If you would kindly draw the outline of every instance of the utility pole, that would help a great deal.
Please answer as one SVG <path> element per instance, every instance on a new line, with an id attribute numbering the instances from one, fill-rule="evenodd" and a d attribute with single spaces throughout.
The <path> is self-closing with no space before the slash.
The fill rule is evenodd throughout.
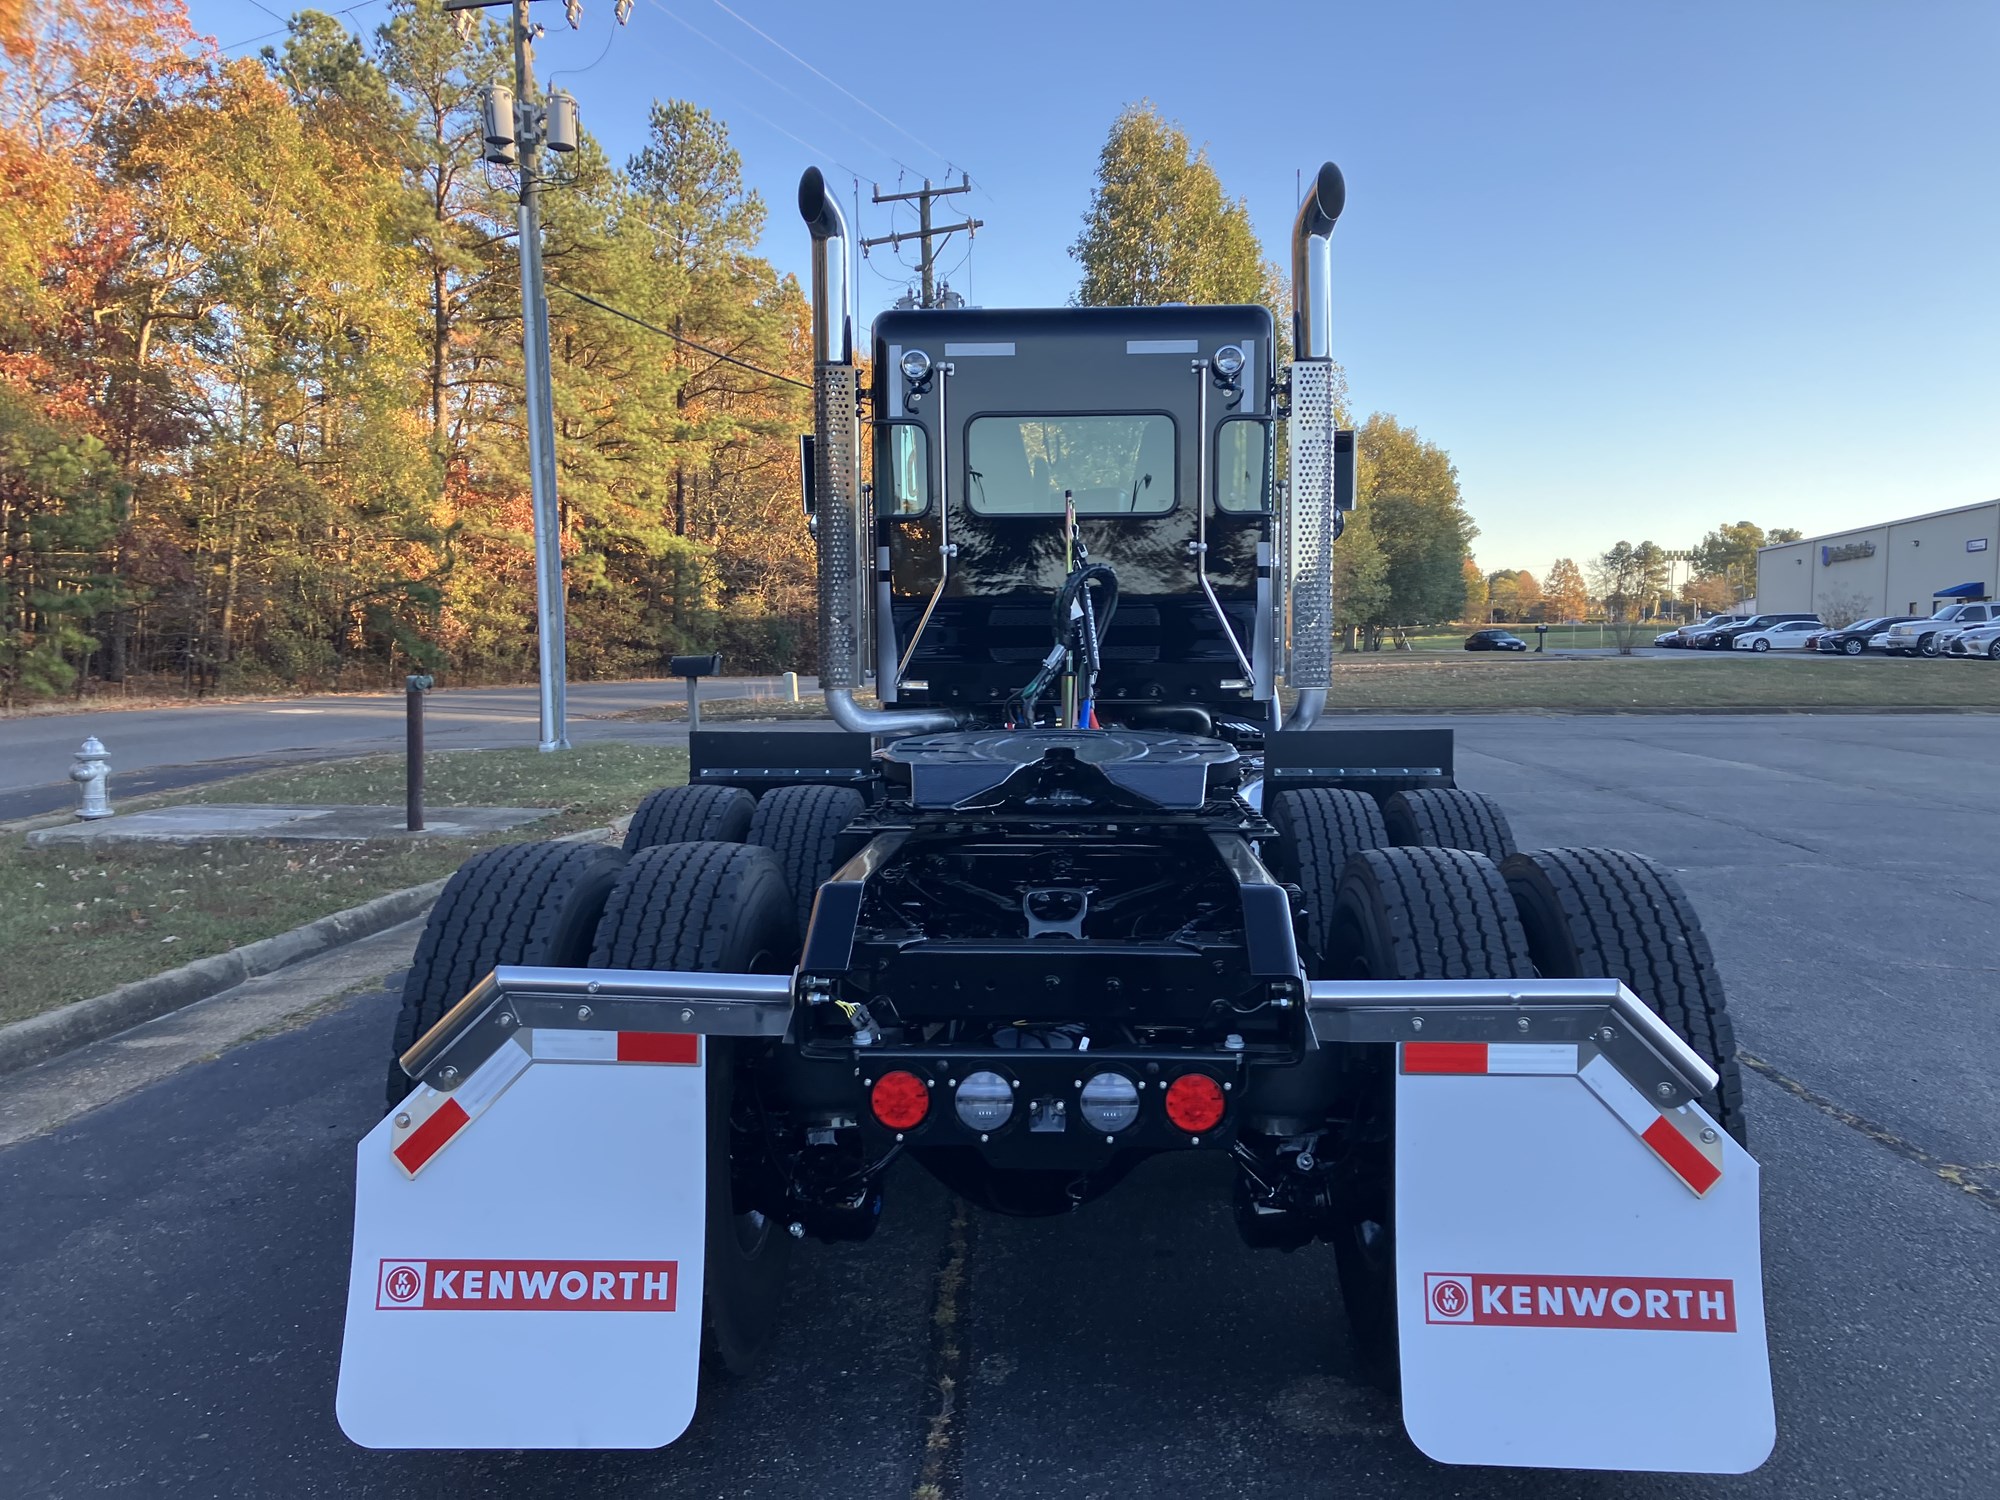
<path id="1" fill-rule="evenodd" d="M 920 227 L 916 232 L 895 233 L 859 241 L 863 251 L 884 244 L 898 247 L 906 240 L 920 240 L 921 306 L 928 309 L 938 306 L 935 273 L 937 252 L 952 233 L 963 231 L 972 236 L 984 222 L 969 218 L 953 224 L 934 226 L 932 220 L 933 200 L 970 192 L 969 175 L 962 173 L 960 185 L 935 188 L 927 177 L 919 191 L 884 195 L 877 184 L 872 200 L 876 205 L 908 201 L 917 201 Z"/>
<path id="2" fill-rule="evenodd" d="M 486 161 L 518 167 L 520 184 L 517 211 L 524 352 L 524 407 L 528 438 L 535 561 L 540 706 L 538 747 L 546 753 L 571 748 L 566 735 L 566 602 L 562 567 L 549 332 L 542 259 L 539 158 L 541 147 L 564 154 L 578 148 L 576 101 L 558 89 L 543 103 L 535 98 L 532 45 L 540 29 L 530 18 L 529 0 L 445 0 L 448 13 L 507 6 L 511 13 L 514 72 L 513 89 L 490 85 L 483 104 Z M 571 0 L 565 6 L 572 28 L 580 22 L 581 3 Z M 622 25 L 630 12 L 630 0 L 618 0 L 615 15 Z"/>

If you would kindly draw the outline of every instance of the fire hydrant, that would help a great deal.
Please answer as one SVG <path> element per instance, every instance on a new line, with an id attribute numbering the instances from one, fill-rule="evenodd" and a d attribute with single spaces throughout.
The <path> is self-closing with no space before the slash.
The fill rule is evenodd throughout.
<path id="1" fill-rule="evenodd" d="M 74 758 L 75 762 L 68 776 L 80 786 L 80 802 L 76 814 L 78 819 L 91 820 L 112 816 L 113 812 L 108 796 L 109 767 L 105 747 L 93 736 L 86 739 Z"/>

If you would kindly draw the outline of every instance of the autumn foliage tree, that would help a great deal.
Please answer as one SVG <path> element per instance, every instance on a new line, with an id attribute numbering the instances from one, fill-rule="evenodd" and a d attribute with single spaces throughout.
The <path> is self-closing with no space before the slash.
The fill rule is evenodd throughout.
<path id="1" fill-rule="evenodd" d="M 504 31 L 488 22 L 463 30 L 437 0 L 398 0 L 366 40 L 329 15 L 301 11 L 262 60 L 227 59 L 193 33 L 179 0 L 43 0 L 0 39 L 0 439 L 6 446 L 0 601 L 11 633 L 0 689 L 18 696 L 163 674 L 192 687 L 372 683 L 418 665 L 468 679 L 517 677 L 533 668 L 532 569 L 511 176 L 480 161 L 478 92 L 508 64 Z M 690 104 L 657 107 L 649 147 L 623 171 L 587 141 L 546 194 L 563 542 L 571 573 L 570 664 L 580 674 L 645 672 L 683 646 L 720 646 L 743 669 L 790 667 L 809 656 L 809 545 L 796 506 L 796 432 L 806 418 L 799 394 L 561 295 L 566 286 L 767 369 L 805 368 L 800 290 L 752 253 L 763 208 L 746 191 L 724 127 Z"/>

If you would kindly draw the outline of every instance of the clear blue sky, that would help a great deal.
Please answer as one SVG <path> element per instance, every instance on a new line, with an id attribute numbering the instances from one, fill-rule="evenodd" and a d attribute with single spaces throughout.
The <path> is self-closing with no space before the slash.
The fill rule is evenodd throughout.
<path id="1" fill-rule="evenodd" d="M 1298 173 L 1331 156 L 1346 172 L 1350 204 L 1335 238 L 1336 340 L 1357 412 L 1390 411 L 1451 452 L 1478 527 L 1481 564 L 1545 570 L 1556 555 L 1587 556 L 1622 538 L 1686 547 L 1723 519 L 1825 531 L 2000 495 L 2000 4 L 1966 3 L 1447 4 L 1207 4 L 1020 0 L 856 7 L 768 0 L 703 0 L 637 0 L 629 26 L 615 30 L 609 0 L 588 0 L 581 32 L 568 30 L 559 3 L 539 3 L 541 75 L 557 71 L 615 160 L 636 150 L 652 97 L 690 97 L 723 117 L 770 212 L 765 251 L 781 268 L 804 272 L 807 246 L 792 206 L 798 174 L 810 161 L 867 189 L 968 169 L 980 190 L 956 201 L 987 222 L 952 282 L 984 306 L 1061 303 L 1077 279 L 1069 256 L 1106 128 L 1124 103 L 1149 97 L 1207 147 L 1228 192 L 1247 198 L 1269 255 L 1283 259 Z M 229 45 L 278 25 L 253 0 L 190 0 L 196 26 Z M 863 271 L 864 314 L 894 298 L 905 274 L 879 258 L 894 279 Z M 743 24 L 748 21 L 839 82 L 859 103 Z M 888 211 L 863 204 L 864 233 L 890 229 Z M 371 30 L 388 10 L 377 0 L 347 18 Z"/>

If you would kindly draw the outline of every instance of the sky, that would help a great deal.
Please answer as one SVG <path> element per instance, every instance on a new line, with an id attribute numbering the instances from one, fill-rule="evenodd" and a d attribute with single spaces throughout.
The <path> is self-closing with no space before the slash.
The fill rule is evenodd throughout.
<path id="1" fill-rule="evenodd" d="M 975 189 L 939 208 L 986 221 L 971 244 L 954 238 L 939 261 L 952 285 L 981 306 L 1060 305 L 1078 282 L 1071 257 L 1106 131 L 1123 105 L 1148 98 L 1207 150 L 1228 194 L 1246 200 L 1269 257 L 1285 261 L 1300 175 L 1337 160 L 1349 186 L 1334 244 L 1335 342 L 1357 416 L 1389 411 L 1453 456 L 1487 570 L 1588 558 L 1621 539 L 1683 549 L 1724 520 L 1825 532 L 1992 498 L 2000 487 L 2000 6 L 1986 0 L 1518 4 L 1049 0 L 847 6 L 804 0 L 637 0 L 627 26 L 614 26 L 610 0 L 587 0 L 580 30 L 541 0 L 537 71 L 577 95 L 583 124 L 621 162 L 640 147 L 654 97 L 688 97 L 723 119 L 769 212 L 763 253 L 804 278 L 809 245 L 794 208 L 798 175 L 810 163 L 861 196 L 862 235 L 913 224 L 867 197 L 969 172 Z M 188 0 L 195 25 L 236 52 L 271 44 L 284 0 Z M 860 277 L 863 321 L 898 296 L 911 273 L 877 249 Z M 370 33 L 389 7 L 370 0 L 345 18 Z"/>

